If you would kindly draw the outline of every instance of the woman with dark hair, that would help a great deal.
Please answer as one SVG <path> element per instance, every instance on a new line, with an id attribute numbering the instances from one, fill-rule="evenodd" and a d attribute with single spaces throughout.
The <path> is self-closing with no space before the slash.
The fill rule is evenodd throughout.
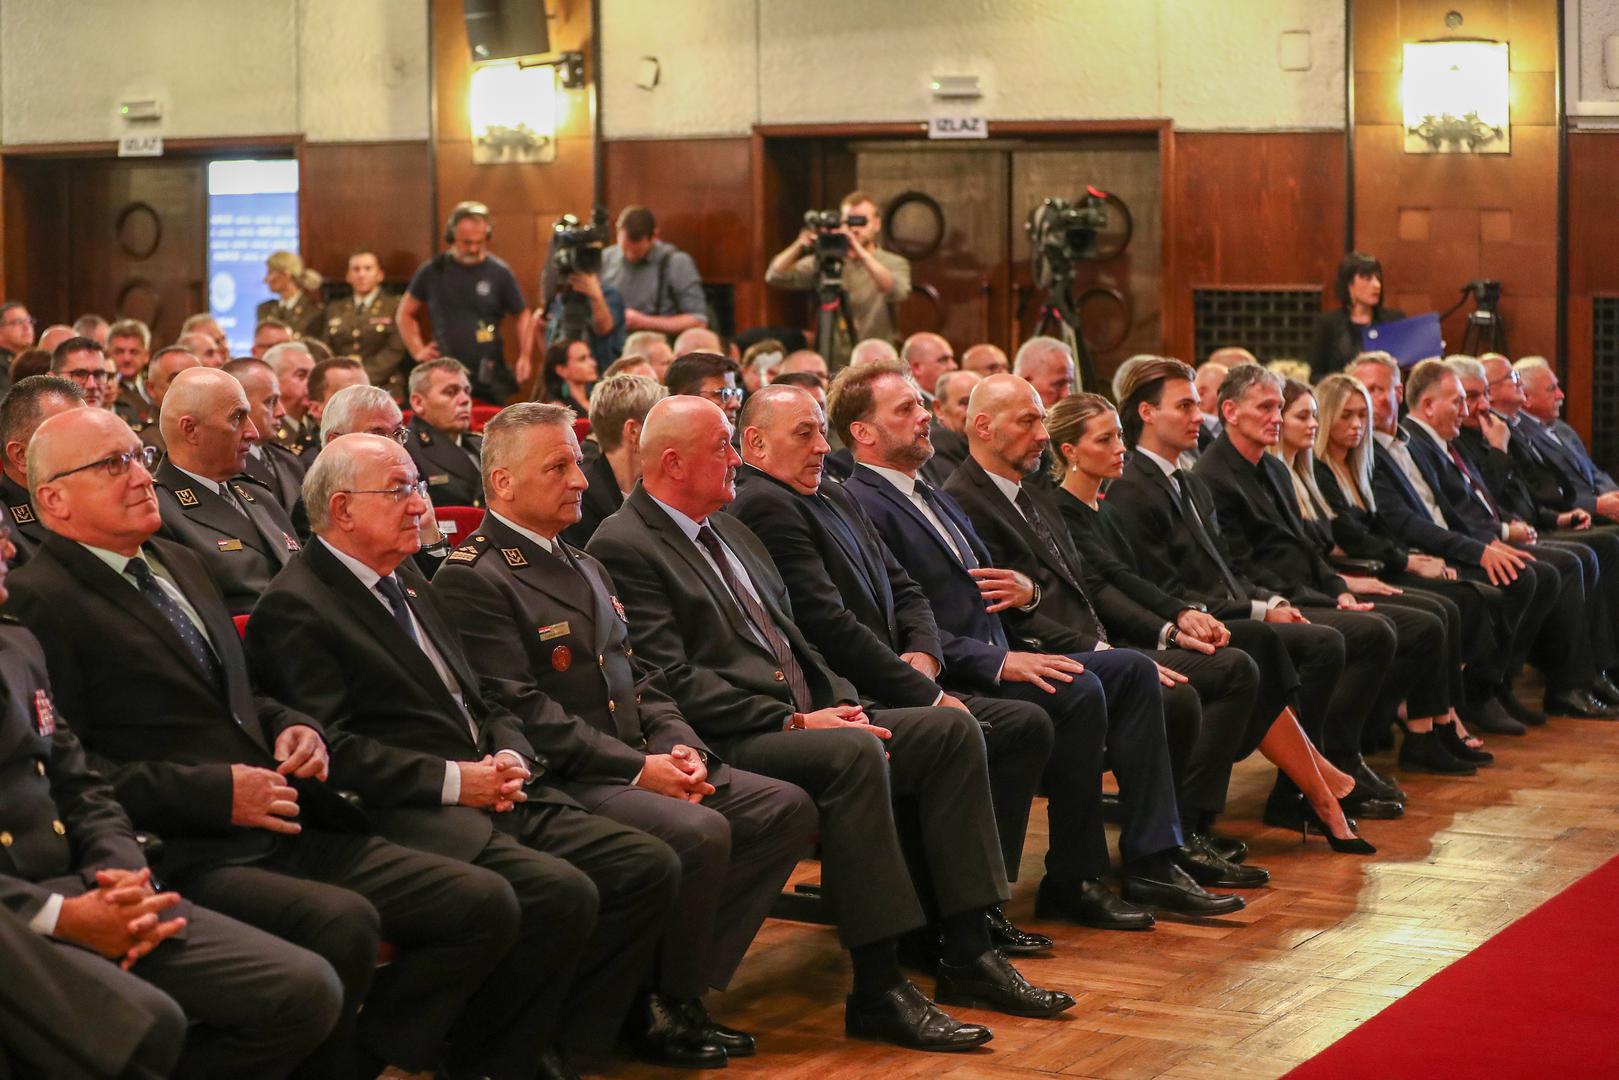
<path id="1" fill-rule="evenodd" d="M 1112 404 L 1098 394 L 1082 393 L 1061 400 L 1045 417 L 1053 451 L 1052 478 L 1059 484 L 1054 497 L 1084 561 L 1109 584 L 1154 610 L 1194 610 L 1141 575 L 1126 537 L 1110 517 L 1100 512 L 1102 484 L 1122 474 L 1125 449 L 1119 417 Z M 1197 616 L 1212 623 L 1231 646 L 1249 653 L 1261 671 L 1261 689 L 1252 720 L 1233 757 L 1237 761 L 1258 750 L 1298 786 L 1309 806 L 1306 819 L 1327 835 L 1333 851 L 1370 855 L 1376 848 L 1360 838 L 1348 822 L 1339 801 L 1354 789 L 1355 779 L 1336 768 L 1313 745 L 1299 723 L 1293 702 L 1300 682 L 1286 647 L 1263 622 L 1245 619 L 1222 623 L 1203 611 Z M 1201 828 L 1206 831 L 1216 811 L 1211 810 Z"/>
<path id="2" fill-rule="evenodd" d="M 1327 375 L 1344 369 L 1347 363 L 1366 348 L 1363 339 L 1365 327 L 1406 318 L 1405 312 L 1383 306 L 1383 271 L 1378 259 L 1360 252 L 1351 252 L 1340 262 L 1333 289 L 1341 307 L 1321 313 L 1316 320 L 1309 359 L 1313 378 L 1318 380 Z"/>
<path id="3" fill-rule="evenodd" d="M 537 401 L 569 406 L 582 416 L 589 414 L 589 393 L 597 378 L 597 364 L 588 344 L 580 339 L 553 343 L 547 349 Z"/>

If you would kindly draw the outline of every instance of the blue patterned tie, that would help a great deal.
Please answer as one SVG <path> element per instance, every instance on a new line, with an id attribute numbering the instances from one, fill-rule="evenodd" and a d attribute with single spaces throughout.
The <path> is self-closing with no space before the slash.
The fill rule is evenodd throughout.
<path id="1" fill-rule="evenodd" d="M 126 564 L 125 573 L 134 579 L 141 594 L 154 605 L 174 629 L 198 665 L 217 684 L 222 676 L 218 658 L 201 632 L 179 605 L 158 582 L 151 568 L 142 557 L 134 557 Z"/>

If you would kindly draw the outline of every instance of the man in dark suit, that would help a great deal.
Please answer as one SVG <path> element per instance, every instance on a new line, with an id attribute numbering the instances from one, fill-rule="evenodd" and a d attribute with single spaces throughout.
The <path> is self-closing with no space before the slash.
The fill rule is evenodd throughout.
<path id="1" fill-rule="evenodd" d="M 378 255 L 366 249 L 349 255 L 346 277 L 353 293 L 325 306 L 318 332 L 337 354 L 354 356 L 360 359 L 372 384 L 384 388 L 398 400 L 405 395 L 405 349 L 396 320 L 399 297 L 382 291 L 383 272 Z"/>
<path id="2" fill-rule="evenodd" d="M 726 415 L 711 401 L 681 395 L 661 401 L 650 410 L 642 436 L 643 481 L 591 540 L 590 551 L 604 562 L 623 596 L 636 646 L 664 675 L 682 713 L 730 764 L 796 783 L 815 799 L 820 812 L 824 878 L 842 941 L 854 960 L 854 988 L 845 1007 L 847 1031 L 921 1049 L 961 1050 L 989 1041 L 988 1028 L 952 1021 L 904 978 L 897 965 L 897 938 L 926 922 L 920 887 L 936 910 L 945 941 L 936 996 L 943 1002 L 974 1002 L 1021 1015 L 1054 1016 L 1073 1005 L 1068 994 L 1034 988 L 991 946 L 984 912 L 1009 895 L 993 820 L 980 726 L 966 712 L 952 707 L 864 711 L 855 687 L 831 669 L 796 627 L 779 571 L 755 536 L 735 519 L 717 512 L 733 498 L 736 456 Z M 914 886 L 895 822 L 894 794 L 902 798 L 927 857 Z"/>
<path id="3" fill-rule="evenodd" d="M 137 826 L 157 833 L 165 841 L 160 873 L 195 901 L 309 949 L 329 961 L 343 983 L 343 1006 L 334 1032 L 304 1067 L 306 1076 L 349 1076 L 361 1047 L 376 1061 L 412 1071 L 432 1070 L 451 1031 L 459 1038 L 451 1062 L 465 1071 L 516 1076 L 499 1055 L 528 1041 L 529 969 L 543 959 L 518 939 L 518 909 L 510 887 L 497 876 L 451 859 L 410 851 L 373 836 L 367 817 L 326 784 L 327 739 L 317 721 L 256 691 L 221 595 L 200 560 L 184 547 L 153 537 L 162 524 L 149 471 L 151 459 L 127 425 L 105 410 L 78 409 L 44 422 L 30 447 L 30 480 L 40 517 L 52 533 L 32 560 L 11 577 L 9 607 L 43 644 L 57 702 Z M 398 949 L 394 960 L 374 985 L 378 944 L 385 938 Z"/>
<path id="4" fill-rule="evenodd" d="M 662 939 L 652 1007 L 670 1027 L 687 1029 L 687 1039 L 672 1046 L 669 1064 L 710 1068 L 755 1051 L 753 1037 L 719 1026 L 706 1015 L 700 995 L 727 985 L 795 864 L 812 846 L 816 825 L 815 807 L 802 789 L 728 765 L 701 740 L 667 694 L 661 673 L 634 654 L 611 580 L 598 562 L 558 538 L 577 516 L 585 479 L 568 409 L 552 404 L 527 403 L 508 407 L 486 427 L 483 449 L 484 487 L 491 508 L 476 532 L 451 554 L 432 584 L 488 694 L 516 714 L 557 785 L 593 812 L 668 841 L 682 860 L 683 880 L 670 930 Z"/>
<path id="5" fill-rule="evenodd" d="M 337 1020 L 342 990 L 330 965 L 313 953 L 209 910 L 184 904 L 175 892 L 157 893 L 131 825 L 109 786 L 92 771 L 81 745 L 56 709 L 39 643 L 11 619 L 0 619 L 0 748 L 0 820 L 0 906 L 50 946 L 49 966 L 87 983 L 93 993 L 134 1014 L 91 1033 L 73 1056 L 88 1062 L 114 1055 L 131 1058 L 139 1076 L 167 1076 L 179 1055 L 178 1072 L 185 1076 L 284 1076 L 324 1039 Z M 33 1032 L 35 1041 L 79 1012 L 83 998 Z M 73 1076 L 34 1059 L 29 1075 Z M 7 963 L 6 984 L 22 971 Z"/>
<path id="6" fill-rule="evenodd" d="M 1181 789 L 1176 791 L 1185 842 L 1174 858 L 1200 884 L 1255 888 L 1269 881 L 1264 869 L 1228 862 L 1197 829 L 1210 803 L 1221 804 L 1231 768 L 1251 721 L 1259 690 L 1259 672 L 1252 659 L 1239 649 L 1203 645 L 1199 651 L 1178 647 L 1179 629 L 1101 577 L 1081 557 L 1060 512 L 1037 483 L 1025 480 L 1041 466 L 1050 438 L 1044 426 L 1045 408 L 1033 387 L 1015 374 L 989 376 L 972 393 L 965 424 L 972 453 L 945 487 L 966 512 L 997 566 L 1018 570 L 1040 587 L 1037 610 L 1068 627 L 1073 639 L 1065 643 L 1043 639 L 1046 648 L 1095 649 L 1099 643 L 1141 646 L 1160 668 L 1167 727 L 1185 732 L 1179 758 L 1188 761 L 1182 776 L 1215 777 L 1220 795 Z"/>
<path id="7" fill-rule="evenodd" d="M 1565 395 L 1561 389 L 1556 371 L 1542 357 L 1525 357 L 1512 366 L 1521 379 L 1522 406 L 1525 434 L 1561 472 L 1572 488 L 1578 506 L 1606 521 L 1619 521 L 1619 482 L 1595 464 L 1578 434 L 1560 415 Z"/>
<path id="8" fill-rule="evenodd" d="M 576 546 L 584 546 L 602 521 L 617 510 L 640 476 L 640 433 L 647 413 L 653 405 L 667 395 L 667 390 L 654 380 L 645 376 L 615 375 L 601 380 L 592 390 L 590 402 L 590 428 L 601 453 L 586 459 L 583 467 L 588 486 L 582 496 L 579 520 L 563 531 L 563 539 Z"/>
<path id="9" fill-rule="evenodd" d="M 396 842 L 492 868 L 513 883 L 525 924 L 544 944 L 543 957 L 523 976 L 537 991 L 527 1032 L 536 1050 L 560 1041 L 587 1053 L 609 1045 L 646 970 L 675 895 L 680 864 L 667 844 L 586 812 L 575 801 L 534 774 L 543 765 L 515 716 L 484 694 L 460 642 L 409 559 L 419 547 L 419 517 L 427 511 L 425 487 L 404 447 L 383 436 L 351 433 L 329 442 L 304 481 L 306 503 L 315 537 L 266 590 L 247 629 L 247 647 L 252 670 L 269 693 L 325 723 L 332 733 L 333 781 L 358 792 L 381 833 Z"/>
<path id="10" fill-rule="evenodd" d="M 213 368 L 199 368 L 178 374 L 166 397 L 160 418 L 169 452 L 153 475 L 163 523 L 159 536 L 189 548 L 203 560 L 233 616 L 248 614 L 272 579 L 300 548 L 292 521 L 267 489 L 241 475 L 251 442 L 258 436 L 242 386 L 228 374 Z"/>
<path id="11" fill-rule="evenodd" d="M 413 368 L 409 380 L 412 416 L 406 445 L 435 506 L 483 506 L 479 461 L 481 437 L 470 433 L 472 396 L 465 367 L 455 360 L 447 358 L 422 363 Z"/>
<path id="12" fill-rule="evenodd" d="M 1124 651 L 1063 650 L 1063 644 L 1084 645 L 1070 628 L 1039 613 L 1035 584 L 1024 573 L 996 565 L 955 499 L 928 486 L 920 471 L 931 455 L 927 413 L 900 365 L 877 363 L 841 373 L 831 396 L 831 416 L 859 462 L 847 488 L 929 598 L 938 626 L 952 636 L 943 643 L 951 684 L 1035 703 L 1049 714 L 1056 738 L 1047 773 L 1052 831 L 1036 913 L 1108 929 L 1137 930 L 1153 926 L 1153 916 L 1135 903 L 1202 915 L 1230 913 L 1244 906 L 1239 897 L 1208 894 L 1175 863 L 1172 854 L 1182 843 L 1165 736 L 1158 671 L 1145 657 Z M 1101 773 L 1111 766 L 1119 777 L 1124 826 L 1119 839 L 1125 874 L 1123 900 L 1101 884 L 1110 864 L 1102 824 Z"/>
<path id="13" fill-rule="evenodd" d="M 890 708 L 946 704 L 969 710 L 984 726 L 991 791 L 1007 877 L 1017 879 L 1030 807 L 1045 769 L 1053 739 L 1051 720 L 1035 704 L 975 695 L 958 699 L 941 688 L 945 650 L 925 595 L 899 564 L 860 508 L 837 481 L 824 477 L 825 421 L 818 403 L 802 388 L 772 384 L 751 395 L 738 419 L 744 464 L 738 475 L 738 495 L 730 511 L 761 539 L 776 564 L 793 568 L 784 578 L 797 625 L 832 666 L 851 681 L 864 698 Z M 1016 929 L 998 906 L 991 909 L 991 937 L 997 947 L 1013 955 L 1050 949 L 1051 939 Z"/>
<path id="14" fill-rule="evenodd" d="M 242 473 L 267 488 L 283 511 L 290 516 L 301 498 L 301 484 L 305 469 L 297 456 L 276 441 L 274 434 L 286 414 L 281 399 L 278 380 L 272 368 L 261 360 L 250 358 L 239 358 L 225 365 L 222 370 L 240 383 L 246 396 L 252 422 L 257 434 L 250 444 L 249 451 Z"/>
<path id="15" fill-rule="evenodd" d="M 1550 714 L 1607 718 L 1619 716 L 1619 712 L 1592 696 L 1591 685 L 1597 674 L 1588 629 L 1586 570 L 1581 557 L 1564 549 L 1537 543 L 1538 535 L 1530 523 L 1504 517 L 1480 476 L 1453 445 L 1467 401 L 1459 379 L 1442 361 L 1416 365 L 1407 382 L 1408 416 L 1402 425 L 1409 437 L 1409 452 L 1433 492 L 1449 526 L 1481 543 L 1503 543 L 1530 557 L 1523 572 L 1536 580 L 1536 594 L 1553 596 L 1551 609 L 1532 654 L 1546 676 L 1544 710 Z"/>
<path id="16" fill-rule="evenodd" d="M 972 391 L 981 380 L 981 376 L 971 371 L 947 371 L 939 376 L 935 385 L 936 393 L 932 404 L 933 420 L 930 430 L 930 437 L 935 451 L 930 463 L 940 484 L 948 480 L 951 474 L 970 454 L 965 430 L 965 422 L 967 403 Z"/>
<path id="17" fill-rule="evenodd" d="M 0 466 L 0 521 L 9 528 L 15 554 L 11 561 L 13 567 L 22 566 L 49 534 L 35 512 L 26 484 L 26 457 L 28 446 L 39 426 L 50 416 L 85 405 L 83 392 L 72 382 L 53 376 L 44 375 L 24 378 L 13 384 L 0 401 L 0 435 L 4 448 L 4 459 Z"/>

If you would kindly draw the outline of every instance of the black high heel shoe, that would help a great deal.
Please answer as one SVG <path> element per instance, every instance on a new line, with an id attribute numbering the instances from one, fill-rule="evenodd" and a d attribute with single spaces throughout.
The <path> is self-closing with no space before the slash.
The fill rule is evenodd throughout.
<path id="1" fill-rule="evenodd" d="M 1307 839 L 1312 829 L 1321 833 L 1325 838 L 1334 852 L 1367 856 L 1375 854 L 1377 849 L 1369 842 L 1357 835 L 1344 839 L 1334 836 L 1312 807 L 1305 803 L 1301 807 L 1302 820 L 1301 827 L 1301 842 Z"/>

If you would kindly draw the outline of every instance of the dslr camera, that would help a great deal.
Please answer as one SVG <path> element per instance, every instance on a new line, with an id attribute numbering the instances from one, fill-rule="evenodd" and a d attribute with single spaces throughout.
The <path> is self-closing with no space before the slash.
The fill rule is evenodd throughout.
<path id="1" fill-rule="evenodd" d="M 584 224 L 573 214 L 564 215 L 554 227 L 551 244 L 551 259 L 556 270 L 563 278 L 575 272 L 599 273 L 602 266 L 602 254 L 605 247 L 612 239 L 606 209 L 599 206 L 594 209 L 589 226 Z"/>

